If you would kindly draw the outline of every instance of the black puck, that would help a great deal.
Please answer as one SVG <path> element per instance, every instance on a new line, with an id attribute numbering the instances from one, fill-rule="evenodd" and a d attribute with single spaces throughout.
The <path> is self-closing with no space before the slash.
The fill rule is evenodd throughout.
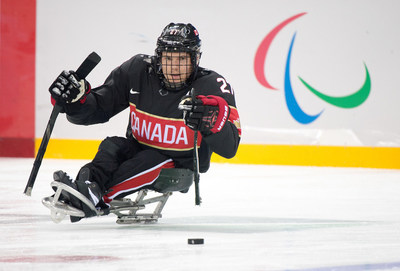
<path id="1" fill-rule="evenodd" d="M 204 239 L 202 238 L 189 238 L 188 240 L 188 244 L 192 245 L 203 244 L 204 244 Z"/>

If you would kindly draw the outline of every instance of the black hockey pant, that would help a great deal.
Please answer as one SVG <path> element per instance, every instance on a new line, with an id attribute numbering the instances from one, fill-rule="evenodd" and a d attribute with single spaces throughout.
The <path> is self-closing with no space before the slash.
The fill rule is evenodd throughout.
<path id="1" fill-rule="evenodd" d="M 114 199 L 122 197 L 135 192 L 144 187 L 151 185 L 158 177 L 162 168 L 173 168 L 174 164 L 173 160 L 153 149 L 143 149 L 137 141 L 121 137 L 107 137 L 100 145 L 94 160 L 83 167 L 90 169 L 90 181 L 96 182 L 101 188 L 104 193 L 103 199 L 107 204 Z"/>

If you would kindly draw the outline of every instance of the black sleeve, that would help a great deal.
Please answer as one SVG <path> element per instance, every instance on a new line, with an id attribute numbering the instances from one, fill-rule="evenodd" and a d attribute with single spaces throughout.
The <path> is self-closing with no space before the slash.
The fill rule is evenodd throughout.
<path id="1" fill-rule="evenodd" d="M 210 147 L 212 151 L 225 158 L 233 158 L 236 154 L 240 142 L 240 138 L 238 130 L 231 122 L 227 122 L 223 128 L 220 132 L 203 137 L 204 139 Z"/>
<path id="2" fill-rule="evenodd" d="M 135 56 L 112 71 L 105 81 L 104 84 L 91 90 L 84 104 L 76 103 L 68 105 L 64 108 L 67 114 L 67 118 L 71 123 L 83 125 L 88 125 L 107 122 L 109 119 L 125 109 L 129 106 L 129 74 L 134 68 Z"/>
<path id="3" fill-rule="evenodd" d="M 198 86 L 202 95 L 214 95 L 222 97 L 227 102 L 230 107 L 230 115 L 228 120 L 221 131 L 217 133 L 208 135 L 203 135 L 204 140 L 212 151 L 225 158 L 231 158 L 235 156 L 240 142 L 241 131 L 240 122 L 233 91 L 229 83 L 220 75 L 212 71 L 209 75 L 200 78 Z"/>

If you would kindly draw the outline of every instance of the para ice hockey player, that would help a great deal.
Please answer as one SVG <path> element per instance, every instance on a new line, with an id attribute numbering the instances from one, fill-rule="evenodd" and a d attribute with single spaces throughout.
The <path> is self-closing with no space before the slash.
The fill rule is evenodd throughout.
<path id="1" fill-rule="evenodd" d="M 109 136 L 102 141 L 95 157 L 92 161 L 81 168 L 75 180 L 71 179 L 64 171 L 54 172 L 54 181 L 65 184 L 84 195 L 96 208 L 107 209 L 110 202 L 142 189 L 151 187 L 163 168 L 184 168 L 194 170 L 193 165 L 194 133 L 198 133 L 199 172 L 204 173 L 209 169 L 211 154 L 214 152 L 226 158 L 231 158 L 235 156 L 240 140 L 241 131 L 239 117 L 235 102 L 233 90 L 224 77 L 217 73 L 199 66 L 201 54 L 201 42 L 198 31 L 191 24 L 169 23 L 158 38 L 154 56 L 139 54 L 134 56 L 112 71 L 101 86 L 92 89 L 88 81 L 80 79 L 74 71 L 63 71 L 49 88 L 53 102 L 61 104 L 69 122 L 80 125 L 88 125 L 107 122 L 110 118 L 129 107 L 130 111 L 126 137 Z M 86 217 L 97 215 L 78 198 L 65 190 L 61 194 L 63 201 L 84 212 Z M 71 216 L 71 222 L 81 220 Z"/>

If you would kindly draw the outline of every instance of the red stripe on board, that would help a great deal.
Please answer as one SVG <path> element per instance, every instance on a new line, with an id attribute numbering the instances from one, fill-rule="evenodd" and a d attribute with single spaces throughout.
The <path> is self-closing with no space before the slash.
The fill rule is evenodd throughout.
<path id="1" fill-rule="evenodd" d="M 33 147 L 34 150 L 34 146 L 35 144 L 34 139 L 30 138 L 0 138 L 0 157 L 34 157 L 34 152 L 30 151 Z"/>
<path id="2" fill-rule="evenodd" d="M 0 156 L 21 157 L 33 157 L 35 150 L 34 146 L 35 130 L 35 54 L 36 32 L 36 0 L 0 0 L 0 7 L 0 104 Z"/>

